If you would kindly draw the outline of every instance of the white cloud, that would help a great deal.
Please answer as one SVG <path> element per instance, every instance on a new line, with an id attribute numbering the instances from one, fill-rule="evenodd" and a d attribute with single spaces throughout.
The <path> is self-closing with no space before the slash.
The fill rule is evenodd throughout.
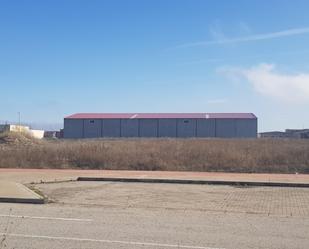
<path id="1" fill-rule="evenodd" d="M 284 37 L 291 36 L 292 36 L 309 33 L 309 27 L 304 27 L 306 28 L 298 28 L 279 31 L 276 32 L 259 34 L 240 37 L 218 39 L 210 41 L 206 41 L 196 42 L 184 44 L 177 46 L 177 48 L 194 47 L 199 46 L 216 45 L 234 43 L 238 43 L 249 42 L 253 41 L 266 40 Z M 213 30 L 211 30 L 212 35 L 213 34 Z M 220 35 L 223 37 L 223 34 Z"/>
<path id="2" fill-rule="evenodd" d="M 248 69 L 238 68 L 227 68 L 219 70 L 230 77 L 243 77 L 250 83 L 251 83 L 255 90 L 262 95 L 270 97 L 289 102 L 300 103 L 309 102 L 309 73 L 301 73 L 293 74 L 281 73 L 275 70 L 275 65 L 269 64 L 264 63 L 257 66 L 252 67 Z"/>

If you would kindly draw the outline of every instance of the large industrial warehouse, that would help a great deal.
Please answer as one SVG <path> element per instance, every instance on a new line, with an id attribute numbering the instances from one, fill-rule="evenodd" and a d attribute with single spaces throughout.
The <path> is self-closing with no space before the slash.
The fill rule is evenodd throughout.
<path id="1" fill-rule="evenodd" d="M 207 138 L 212 138 L 216 137 L 221 138 L 257 138 L 257 117 L 252 113 L 121 113 L 78 113 L 64 118 L 64 138 L 78 139 L 83 138 L 98 138 L 103 137 L 108 138 L 131 137 L 174 137 L 184 138 L 188 137 Z"/>

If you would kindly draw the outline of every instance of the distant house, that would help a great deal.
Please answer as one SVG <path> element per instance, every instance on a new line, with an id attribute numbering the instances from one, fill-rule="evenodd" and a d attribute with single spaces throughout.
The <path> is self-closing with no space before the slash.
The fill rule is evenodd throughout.
<path id="1" fill-rule="evenodd" d="M 289 137 L 294 138 L 305 138 L 309 139 L 309 129 L 286 129 L 285 132 Z"/>
<path id="2" fill-rule="evenodd" d="M 288 137 L 286 133 L 281 131 L 271 131 L 269 132 L 263 132 L 259 133 L 259 137 L 262 138 L 286 138 Z"/>
<path id="3" fill-rule="evenodd" d="M 38 130 L 30 129 L 30 127 L 28 126 L 21 125 L 3 124 L 5 125 L 0 125 L 0 132 L 22 132 L 27 133 L 36 138 L 41 139 L 44 137 L 44 131 L 42 130 Z"/>
<path id="4" fill-rule="evenodd" d="M 30 127 L 28 126 L 20 125 L 4 124 L 2 125 L 0 125 L 0 132 L 7 132 L 11 131 L 20 132 L 28 132 L 30 131 Z"/>
<path id="5" fill-rule="evenodd" d="M 63 129 L 60 129 L 60 131 L 45 131 L 44 134 L 44 138 L 63 138 Z"/>
<path id="6" fill-rule="evenodd" d="M 281 131 L 277 131 L 265 132 L 259 133 L 259 137 L 264 138 L 286 138 L 305 139 L 309 139 L 309 129 L 287 129 L 283 132 Z"/>
<path id="7" fill-rule="evenodd" d="M 56 138 L 57 136 L 56 137 L 57 131 L 45 131 L 44 134 L 44 138 Z"/>

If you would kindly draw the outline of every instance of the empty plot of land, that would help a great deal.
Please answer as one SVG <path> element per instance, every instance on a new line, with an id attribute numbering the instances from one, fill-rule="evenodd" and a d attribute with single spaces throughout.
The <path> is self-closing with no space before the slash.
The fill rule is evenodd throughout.
<path id="1" fill-rule="evenodd" d="M 172 171 L 227 172 L 250 173 L 300 173 L 305 174 L 309 172 L 309 140 L 283 139 L 187 139 L 125 139 L 109 140 L 105 139 L 81 140 L 63 140 L 55 141 L 30 139 L 19 134 L 9 133 L 0 135 L 0 168 L 29 168 L 98 169 L 121 170 L 153 170 Z"/>

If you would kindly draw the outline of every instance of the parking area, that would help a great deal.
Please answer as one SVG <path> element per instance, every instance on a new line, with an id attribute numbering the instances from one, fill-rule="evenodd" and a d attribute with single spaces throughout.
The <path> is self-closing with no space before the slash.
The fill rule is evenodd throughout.
<path id="1" fill-rule="evenodd" d="M 237 248 L 300 248 L 304 249 L 309 247 L 309 189 L 305 188 L 242 187 L 199 185 L 132 183 L 99 182 L 64 182 L 37 184 L 32 186 L 49 198 L 50 202 L 45 205 L 10 204 L 0 203 L 0 248 L 148 248 L 152 249 L 157 248 L 228 249 Z"/>
<path id="2" fill-rule="evenodd" d="M 35 187 L 45 194 L 51 200 L 58 203 L 74 205 L 130 208 L 141 208 L 145 209 L 150 208 L 173 209 L 199 211 L 234 212 L 243 213 L 252 213 L 270 215 L 290 216 L 309 217 L 309 188 L 291 188 L 269 187 L 242 187 L 203 185 L 165 184 L 137 183 L 97 182 L 63 182 L 65 183 L 39 184 Z"/>

